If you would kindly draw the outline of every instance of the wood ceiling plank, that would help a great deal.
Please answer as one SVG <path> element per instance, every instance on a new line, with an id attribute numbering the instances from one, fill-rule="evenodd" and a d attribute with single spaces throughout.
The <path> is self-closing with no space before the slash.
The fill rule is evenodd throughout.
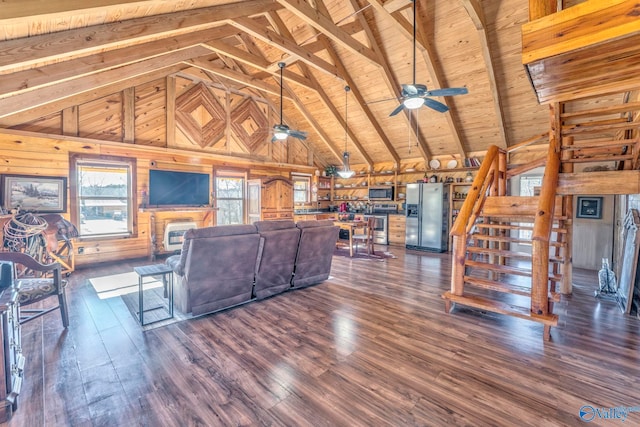
<path id="1" fill-rule="evenodd" d="M 294 42 L 266 28 L 257 25 L 254 21 L 249 18 L 239 18 L 229 21 L 230 24 L 246 32 L 268 44 L 274 45 L 293 56 L 306 63 L 312 67 L 335 77 L 341 78 L 336 67 L 326 61 L 311 53 L 304 48 L 299 46 Z"/>
<path id="2" fill-rule="evenodd" d="M 179 62 L 188 60 L 195 56 L 202 56 L 209 53 L 208 49 L 199 46 L 181 50 L 114 69 L 62 82 L 55 83 L 44 87 L 5 98 L 0 101 L 0 117 L 5 117 L 52 102 L 86 92 L 90 92 L 102 87 L 121 81 L 125 81 L 140 75 L 169 67 Z"/>
<path id="3" fill-rule="evenodd" d="M 119 81 L 94 90 L 85 92 L 36 107 L 0 118 L 0 127 L 8 128 L 35 120 L 63 110 L 69 108 L 89 102 L 95 99 L 101 98 L 116 92 L 122 91 L 128 87 L 132 87 L 150 82 L 181 71 L 189 67 L 181 63 L 169 67 L 156 70 L 152 72 L 123 81 Z"/>
<path id="4" fill-rule="evenodd" d="M 35 67 L 40 67 L 55 62 L 94 54 L 131 45 L 143 43 L 222 25 L 226 19 L 233 19 L 278 9 L 282 7 L 269 0 L 255 0 L 246 2 L 242 7 L 231 4 L 191 10 L 169 14 L 139 18 L 106 24 L 19 39 L 0 42 L 0 73 L 7 73 Z"/>
<path id="5" fill-rule="evenodd" d="M 342 47 L 358 55 L 363 57 L 371 63 L 377 66 L 380 66 L 378 59 L 374 52 L 369 48 L 356 40 L 348 34 L 344 32 L 336 25 L 332 21 L 327 14 L 322 13 L 309 6 L 306 2 L 299 0 L 277 0 L 281 5 L 311 26 Z"/>

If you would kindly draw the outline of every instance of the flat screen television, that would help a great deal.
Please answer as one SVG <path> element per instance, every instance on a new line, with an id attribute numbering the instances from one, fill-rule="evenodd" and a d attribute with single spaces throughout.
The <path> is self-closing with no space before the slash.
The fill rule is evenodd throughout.
<path id="1" fill-rule="evenodd" d="M 196 173 L 153 169 L 149 171 L 149 206 L 204 206 L 209 204 L 209 175 L 204 173 Z"/>

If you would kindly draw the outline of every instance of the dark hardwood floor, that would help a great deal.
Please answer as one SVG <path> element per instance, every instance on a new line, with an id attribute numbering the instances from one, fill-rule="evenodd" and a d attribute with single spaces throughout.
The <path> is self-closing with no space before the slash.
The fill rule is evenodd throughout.
<path id="1" fill-rule="evenodd" d="M 551 330 L 552 342 L 543 342 L 541 324 L 457 307 L 447 316 L 440 295 L 449 288 L 450 254 L 418 253 L 391 246 L 395 259 L 367 260 L 334 257 L 332 278 L 323 284 L 291 292 L 223 312 L 143 332 L 120 298 L 99 299 L 87 279 L 131 270 L 136 265 L 148 264 L 143 260 L 78 270 L 71 275 L 68 290 L 71 325 L 65 332 L 57 311 L 23 326 L 23 350 L 27 358 L 24 383 L 18 409 L 8 426 L 220 426 L 243 425 L 306 426 L 442 426 L 446 425 L 551 426 L 581 425 L 580 408 L 640 407 L 640 320 L 621 314 L 614 302 L 594 299 L 598 276 L 592 271 L 575 271 L 574 294 L 566 299 L 563 327 Z M 624 425 L 640 425 L 640 413 L 631 412 Z M 595 418 L 592 425 L 611 425 L 615 421 Z"/>

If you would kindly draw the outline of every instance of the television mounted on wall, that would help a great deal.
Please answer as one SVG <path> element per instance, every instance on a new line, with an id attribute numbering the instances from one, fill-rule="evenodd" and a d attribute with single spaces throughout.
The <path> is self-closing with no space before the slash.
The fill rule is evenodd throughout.
<path id="1" fill-rule="evenodd" d="M 162 206 L 205 206 L 209 205 L 210 185 L 210 174 L 153 169 L 149 171 L 149 206 L 153 207 Z"/>

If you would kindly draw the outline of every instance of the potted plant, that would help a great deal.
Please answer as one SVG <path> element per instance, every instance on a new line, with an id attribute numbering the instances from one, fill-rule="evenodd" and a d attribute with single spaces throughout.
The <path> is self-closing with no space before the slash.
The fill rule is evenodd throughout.
<path id="1" fill-rule="evenodd" d="M 329 165 L 325 167 L 325 176 L 329 177 L 334 176 L 337 174 L 337 170 L 336 166 L 332 165 Z"/>

